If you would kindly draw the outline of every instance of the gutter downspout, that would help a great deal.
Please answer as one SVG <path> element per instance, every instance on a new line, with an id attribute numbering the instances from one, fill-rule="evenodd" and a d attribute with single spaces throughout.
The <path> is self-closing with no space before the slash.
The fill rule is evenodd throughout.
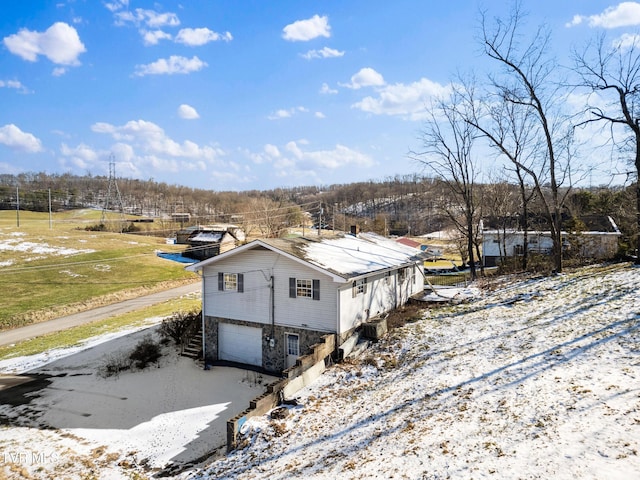
<path id="1" fill-rule="evenodd" d="M 340 329 L 341 307 L 341 289 L 340 284 L 336 290 L 337 300 L 336 304 L 337 306 L 337 316 L 336 320 L 337 324 L 336 328 L 336 332 L 335 351 L 337 352 L 338 347 L 340 342 L 339 342 L 341 334 Z"/>
<path id="2" fill-rule="evenodd" d="M 272 274 L 270 277 L 271 311 L 271 335 L 270 346 L 274 347 L 272 344 L 274 340 L 275 330 L 275 298 L 274 277 Z"/>

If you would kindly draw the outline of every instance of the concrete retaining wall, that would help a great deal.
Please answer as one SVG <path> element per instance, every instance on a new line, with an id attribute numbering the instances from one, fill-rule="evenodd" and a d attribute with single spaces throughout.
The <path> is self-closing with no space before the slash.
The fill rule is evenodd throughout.
<path id="1" fill-rule="evenodd" d="M 270 410 L 278 406 L 281 398 L 290 398 L 299 390 L 313 382 L 325 370 L 325 359 L 334 353 L 336 344 L 335 334 L 322 336 L 322 342 L 310 347 L 311 352 L 297 359 L 296 365 L 283 372 L 284 378 L 267 386 L 267 391 L 250 402 L 249 408 L 227 422 L 227 452 L 237 448 L 237 440 L 240 429 L 249 418 L 266 414 Z"/>

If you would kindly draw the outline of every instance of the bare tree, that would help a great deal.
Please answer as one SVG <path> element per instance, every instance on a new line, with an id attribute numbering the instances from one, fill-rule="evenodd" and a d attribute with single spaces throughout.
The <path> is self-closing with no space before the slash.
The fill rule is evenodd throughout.
<path id="1" fill-rule="evenodd" d="M 539 138 L 536 117 L 530 109 L 523 109 L 517 104 L 505 100 L 500 92 L 495 99 L 491 97 L 482 103 L 483 108 L 474 110 L 475 115 L 468 120 L 489 140 L 491 146 L 498 152 L 498 156 L 505 156 L 508 160 L 505 170 L 514 176 L 518 186 L 520 218 L 519 225 L 523 231 L 523 240 L 522 269 L 526 271 L 528 264 L 528 240 L 530 204 L 535 195 L 535 191 L 528 183 L 532 181 L 540 186 L 545 178 L 545 162 L 539 162 L 536 153 L 539 149 L 537 142 Z M 508 227 L 514 228 L 506 219 L 502 227 L 504 243 Z M 511 210 L 511 216 L 517 210 Z M 534 180 L 529 180 L 530 175 Z"/>
<path id="2" fill-rule="evenodd" d="M 556 272 L 562 272 L 562 212 L 564 200 L 570 189 L 562 186 L 571 183 L 572 129 L 557 107 L 562 94 L 558 85 L 554 83 L 553 74 L 557 67 L 556 62 L 548 56 L 549 32 L 541 26 L 528 43 L 520 44 L 523 15 L 518 1 L 506 22 L 499 19 L 490 27 L 484 14 L 481 19 L 482 41 L 486 55 L 499 63 L 502 68 L 501 72 L 491 77 L 492 87 L 500 99 L 505 111 L 519 115 L 522 122 L 535 119 L 536 148 L 530 150 L 524 159 L 507 140 L 508 136 L 501 125 L 493 128 L 475 124 L 509 159 L 520 171 L 525 173 L 539 195 L 545 215 L 548 219 L 553 245 L 553 259 Z M 544 194 L 546 184 L 549 190 L 549 197 Z"/>
<path id="3" fill-rule="evenodd" d="M 612 140 L 620 152 L 630 152 L 635 169 L 636 217 L 636 231 L 635 235 L 636 255 L 635 263 L 640 265 L 640 41 L 637 36 L 630 37 L 630 42 L 625 43 L 621 40 L 607 45 L 603 35 L 596 42 L 588 44 L 582 53 L 574 52 L 575 68 L 581 79 L 580 85 L 597 94 L 598 100 L 605 102 L 602 106 L 589 105 L 588 110 L 591 114 L 591 118 L 585 122 L 609 122 Z M 623 127 L 624 131 L 621 136 L 617 126 Z"/>
<path id="4" fill-rule="evenodd" d="M 472 148 L 475 138 L 475 129 L 466 119 L 470 114 L 468 110 L 473 107 L 466 100 L 473 100 L 473 86 L 466 86 L 464 94 L 459 91 L 453 91 L 451 99 L 438 101 L 428 111 L 428 117 L 422 135 L 422 141 L 425 148 L 423 152 L 410 152 L 410 156 L 421 163 L 446 185 L 452 196 L 450 204 L 444 210 L 466 240 L 466 250 L 472 280 L 476 278 L 474 240 L 478 225 L 476 210 L 477 206 L 475 197 L 476 173 L 476 166 L 472 153 Z"/>

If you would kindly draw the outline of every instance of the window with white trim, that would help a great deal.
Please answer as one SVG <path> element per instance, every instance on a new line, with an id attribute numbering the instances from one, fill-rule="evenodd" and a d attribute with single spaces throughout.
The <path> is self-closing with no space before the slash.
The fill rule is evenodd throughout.
<path id="1" fill-rule="evenodd" d="M 312 280 L 306 279 L 296 279 L 296 297 L 303 297 L 312 298 Z"/>
<path id="2" fill-rule="evenodd" d="M 360 294 L 362 294 L 366 293 L 367 289 L 367 280 L 368 279 L 365 278 L 354 281 L 352 284 L 352 296 L 354 297 Z"/>
<path id="3" fill-rule="evenodd" d="M 224 276 L 224 290 L 227 291 L 237 291 L 237 274 L 231 274 L 225 273 Z"/>
<path id="4" fill-rule="evenodd" d="M 220 291 L 237 292 L 242 293 L 244 290 L 244 275 L 240 273 L 232 273 L 218 272 L 218 290 Z"/>
<path id="5" fill-rule="evenodd" d="M 315 300 L 320 300 L 320 280 L 314 279 L 300 279 L 293 277 L 289 277 L 289 298 L 307 298 Z"/>

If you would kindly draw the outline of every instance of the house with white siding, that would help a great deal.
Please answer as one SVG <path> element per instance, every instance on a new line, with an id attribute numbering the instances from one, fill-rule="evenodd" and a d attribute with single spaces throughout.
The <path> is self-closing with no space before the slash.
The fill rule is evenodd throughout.
<path id="1" fill-rule="evenodd" d="M 530 227 L 527 231 L 525 248 L 525 232 L 522 227 L 522 220 L 518 217 L 488 217 L 483 219 L 481 223 L 483 264 L 488 267 L 499 265 L 508 258 L 522 256 L 526 247 L 528 253 L 547 255 L 552 254 L 553 242 L 550 231 L 546 225 L 546 218 L 530 218 Z M 565 255 L 570 254 L 576 257 L 603 260 L 614 258 L 618 250 L 618 243 L 621 233 L 613 219 L 605 215 L 586 215 L 579 218 L 563 217 L 562 222 L 562 233 L 563 251 Z"/>
<path id="2" fill-rule="evenodd" d="M 338 347 L 362 324 L 406 303 L 410 297 L 423 291 L 423 255 L 420 251 L 374 234 L 326 237 L 256 240 L 188 267 L 202 276 L 203 353 L 206 363 L 227 362 L 251 365 L 276 374 L 291 366 L 326 334 L 335 334 Z"/>

